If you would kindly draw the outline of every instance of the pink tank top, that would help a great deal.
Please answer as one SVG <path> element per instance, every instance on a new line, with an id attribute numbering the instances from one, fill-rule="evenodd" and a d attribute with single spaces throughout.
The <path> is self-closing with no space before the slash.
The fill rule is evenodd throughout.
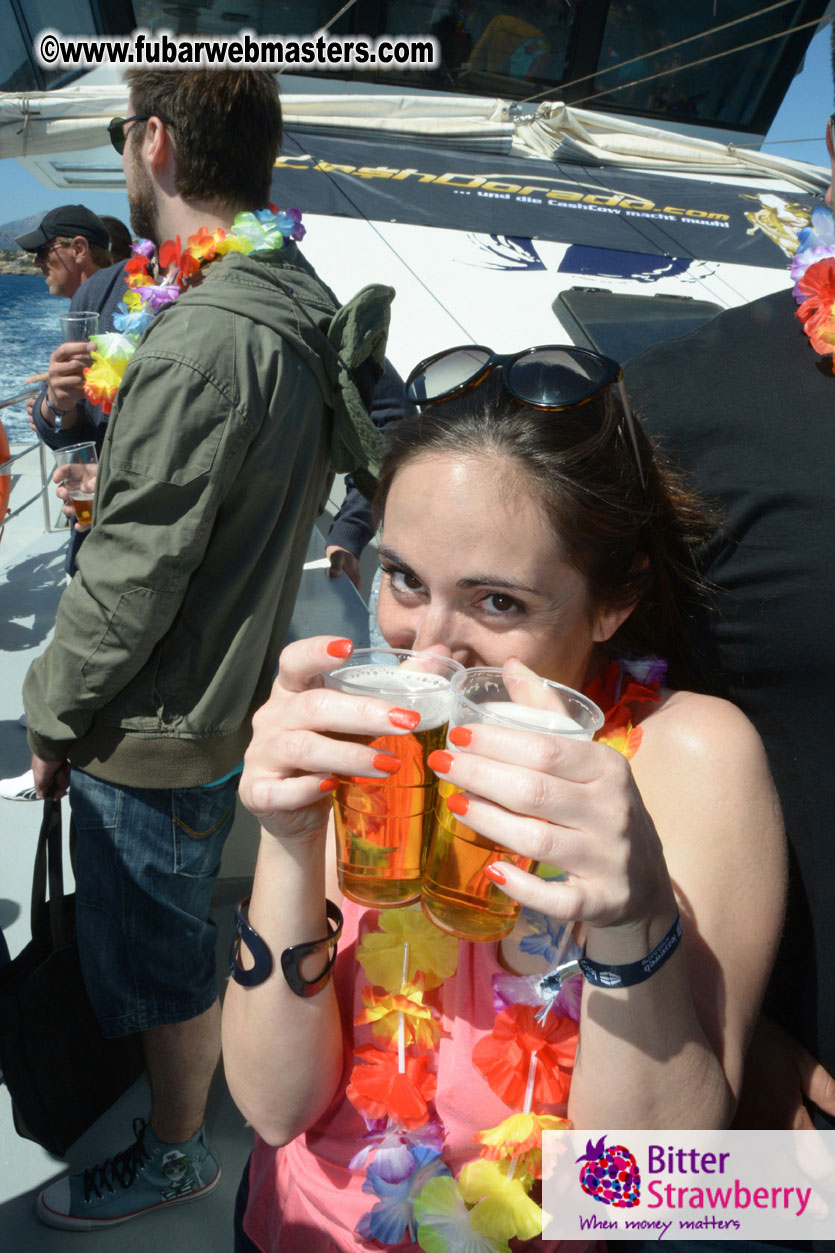
<path id="1" fill-rule="evenodd" d="M 256 1135 L 250 1168 L 250 1194 L 243 1230 L 263 1253 L 372 1253 L 386 1247 L 355 1235 L 355 1226 L 376 1200 L 362 1191 L 364 1171 L 349 1171 L 348 1164 L 361 1147 L 366 1123 L 344 1094 L 354 1063 L 353 1048 L 373 1040 L 370 1027 L 355 1027 L 354 1020 L 362 1009 L 361 988 L 368 982 L 356 958 L 358 938 L 377 928 L 378 912 L 344 901 L 344 927 L 334 974 L 345 1043 L 343 1075 L 335 1099 L 318 1123 L 280 1150 L 270 1147 Z M 473 1133 L 497 1125 L 513 1111 L 496 1095 L 471 1060 L 474 1046 L 494 1029 L 493 975 L 500 972 L 496 944 L 460 942 L 457 970 L 432 996 L 449 1036 L 441 1039 L 437 1055 L 437 1091 L 433 1103 L 446 1132 L 443 1156 L 456 1178 L 463 1165 L 479 1156 Z M 650 656 L 625 663 L 614 660 L 586 691 L 606 713 L 606 724 L 596 737 L 631 758 L 639 746 L 643 730 L 633 724 L 636 708 L 657 702 L 666 664 Z M 605 1248 L 598 1243 L 531 1240 L 523 1247 L 543 1253 L 589 1253 Z M 565 1116 L 565 1106 L 540 1106 L 542 1112 Z M 418 1245 L 405 1240 L 394 1248 L 422 1253 Z"/>
<path id="2" fill-rule="evenodd" d="M 384 1247 L 355 1235 L 355 1227 L 376 1199 L 362 1192 L 364 1171 L 348 1171 L 348 1164 L 359 1149 L 366 1127 L 363 1119 L 344 1094 L 354 1061 L 353 1047 L 373 1040 L 370 1027 L 354 1027 L 353 1020 L 361 1010 L 360 990 L 367 981 L 356 959 L 357 938 L 377 928 L 378 913 L 344 901 L 344 928 L 334 975 L 346 1043 L 343 1077 L 335 1100 L 317 1124 L 280 1150 L 271 1147 L 256 1135 L 250 1170 L 250 1198 L 244 1222 L 245 1232 L 263 1253 L 371 1253 Z M 511 1113 L 471 1063 L 475 1043 L 492 1031 L 495 1021 L 492 976 L 501 970 L 497 960 L 497 945 L 460 942 L 457 972 L 435 992 L 448 1038 L 441 1039 L 437 1062 L 438 1086 L 434 1104 L 446 1131 L 444 1159 L 456 1177 L 463 1165 L 479 1156 L 473 1133 L 497 1124 Z M 525 1248 L 582 1252 L 597 1249 L 597 1244 L 530 1241 Z M 394 1246 L 399 1250 L 421 1250 L 408 1240 Z M 544 1112 L 565 1115 L 565 1106 L 550 1106 Z"/>

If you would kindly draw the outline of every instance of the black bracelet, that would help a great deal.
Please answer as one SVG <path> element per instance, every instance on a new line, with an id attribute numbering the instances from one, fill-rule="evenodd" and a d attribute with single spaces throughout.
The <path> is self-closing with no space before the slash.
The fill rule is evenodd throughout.
<path id="1" fill-rule="evenodd" d="M 597 987 L 612 988 L 633 986 L 646 980 L 666 962 L 678 946 L 682 937 L 682 928 L 679 914 L 677 910 L 674 920 L 666 934 L 647 956 L 635 962 L 614 966 L 601 964 L 586 957 L 585 952 L 578 960 L 578 964 L 586 980 Z"/>
<path id="2" fill-rule="evenodd" d="M 230 949 L 229 974 L 237 982 L 245 987 L 254 987 L 266 981 L 272 972 L 273 966 L 272 956 L 267 945 L 249 923 L 243 912 L 249 905 L 252 896 L 247 896 L 237 904 L 235 915 L 235 931 Z M 241 942 L 245 945 L 254 961 L 253 967 L 247 970 L 241 967 L 238 960 Z"/>
<path id="3" fill-rule="evenodd" d="M 291 990 L 298 996 L 309 997 L 319 992 L 328 982 L 336 956 L 336 944 L 341 935 L 343 922 L 341 911 L 331 901 L 325 900 L 328 923 L 332 928 L 328 936 L 323 939 L 293 946 L 284 950 L 281 956 L 282 971 Z M 251 897 L 246 897 L 237 905 L 235 917 L 235 931 L 230 952 L 229 975 L 244 987 L 255 987 L 266 981 L 273 971 L 273 960 L 268 946 L 249 923 L 243 912 L 248 907 Z M 299 967 L 304 958 L 332 944 L 334 949 L 323 973 L 312 981 L 307 981 L 301 976 Z M 245 945 L 253 959 L 253 967 L 244 971 L 238 960 L 241 942 Z"/>
<path id="4" fill-rule="evenodd" d="M 343 926 L 343 916 L 338 907 L 326 898 L 326 911 L 328 923 L 331 928 L 328 936 L 320 940 L 295 945 L 284 950 L 281 955 L 281 966 L 286 981 L 293 992 L 298 996 L 307 998 L 316 995 L 329 981 L 337 953 L 337 943 L 341 935 Z M 330 958 L 323 972 L 314 980 L 308 981 L 303 978 L 300 972 L 300 964 L 306 957 L 332 945 Z"/>

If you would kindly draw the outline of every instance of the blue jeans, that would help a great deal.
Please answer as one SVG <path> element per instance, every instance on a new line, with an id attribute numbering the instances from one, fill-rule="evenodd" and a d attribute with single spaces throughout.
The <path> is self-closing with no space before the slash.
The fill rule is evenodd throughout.
<path id="1" fill-rule="evenodd" d="M 195 1017 L 212 1006 L 218 995 L 215 973 L 216 928 L 208 913 L 224 844 L 234 818 L 238 776 L 217 787 L 168 790 L 135 788 L 111 784 L 74 768 L 69 798 L 77 830 L 76 915 L 80 955 L 87 991 L 106 1036 L 127 1035 Z"/>

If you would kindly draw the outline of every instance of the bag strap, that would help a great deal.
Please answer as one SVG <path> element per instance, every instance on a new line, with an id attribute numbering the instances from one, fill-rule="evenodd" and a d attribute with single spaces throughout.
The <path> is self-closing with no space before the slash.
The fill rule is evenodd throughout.
<path id="1" fill-rule="evenodd" d="M 61 801 L 49 798 L 44 801 L 43 817 L 36 852 L 33 879 L 31 909 L 31 925 L 33 937 L 43 932 L 45 925 L 45 913 L 48 909 L 53 948 L 65 947 L 72 940 L 72 930 L 64 905 Z M 46 894 L 47 882 L 49 886 L 49 900 L 47 904 Z"/>

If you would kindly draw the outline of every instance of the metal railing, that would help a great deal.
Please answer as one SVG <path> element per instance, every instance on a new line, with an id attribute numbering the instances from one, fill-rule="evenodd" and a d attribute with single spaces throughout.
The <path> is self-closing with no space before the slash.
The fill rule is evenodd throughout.
<path id="1" fill-rule="evenodd" d="M 45 532 L 51 532 L 55 529 L 50 522 L 47 492 L 49 482 L 46 459 L 46 452 L 45 445 L 39 441 L 24 448 L 10 457 L 0 465 L 0 475 L 11 475 L 13 465 L 23 457 L 35 451 L 39 453 L 41 481 L 41 486 L 37 492 L 23 503 L 0 519 L 0 529 L 22 513 L 39 499 L 42 501 L 44 524 Z"/>
<path id="2" fill-rule="evenodd" d="M 42 500 L 44 528 L 48 534 L 54 530 L 50 522 L 47 494 L 48 482 L 45 447 L 42 442 L 38 441 L 22 449 L 0 464 L 0 475 L 11 475 L 13 465 L 24 456 L 38 450 L 40 461 L 41 487 L 32 497 L 0 519 L 0 532 L 6 523 L 17 517 L 38 500 Z M 25 387 L 23 391 L 0 400 L 0 409 L 28 400 L 38 395 L 46 375 L 33 375 L 31 381 L 37 385 Z"/>

